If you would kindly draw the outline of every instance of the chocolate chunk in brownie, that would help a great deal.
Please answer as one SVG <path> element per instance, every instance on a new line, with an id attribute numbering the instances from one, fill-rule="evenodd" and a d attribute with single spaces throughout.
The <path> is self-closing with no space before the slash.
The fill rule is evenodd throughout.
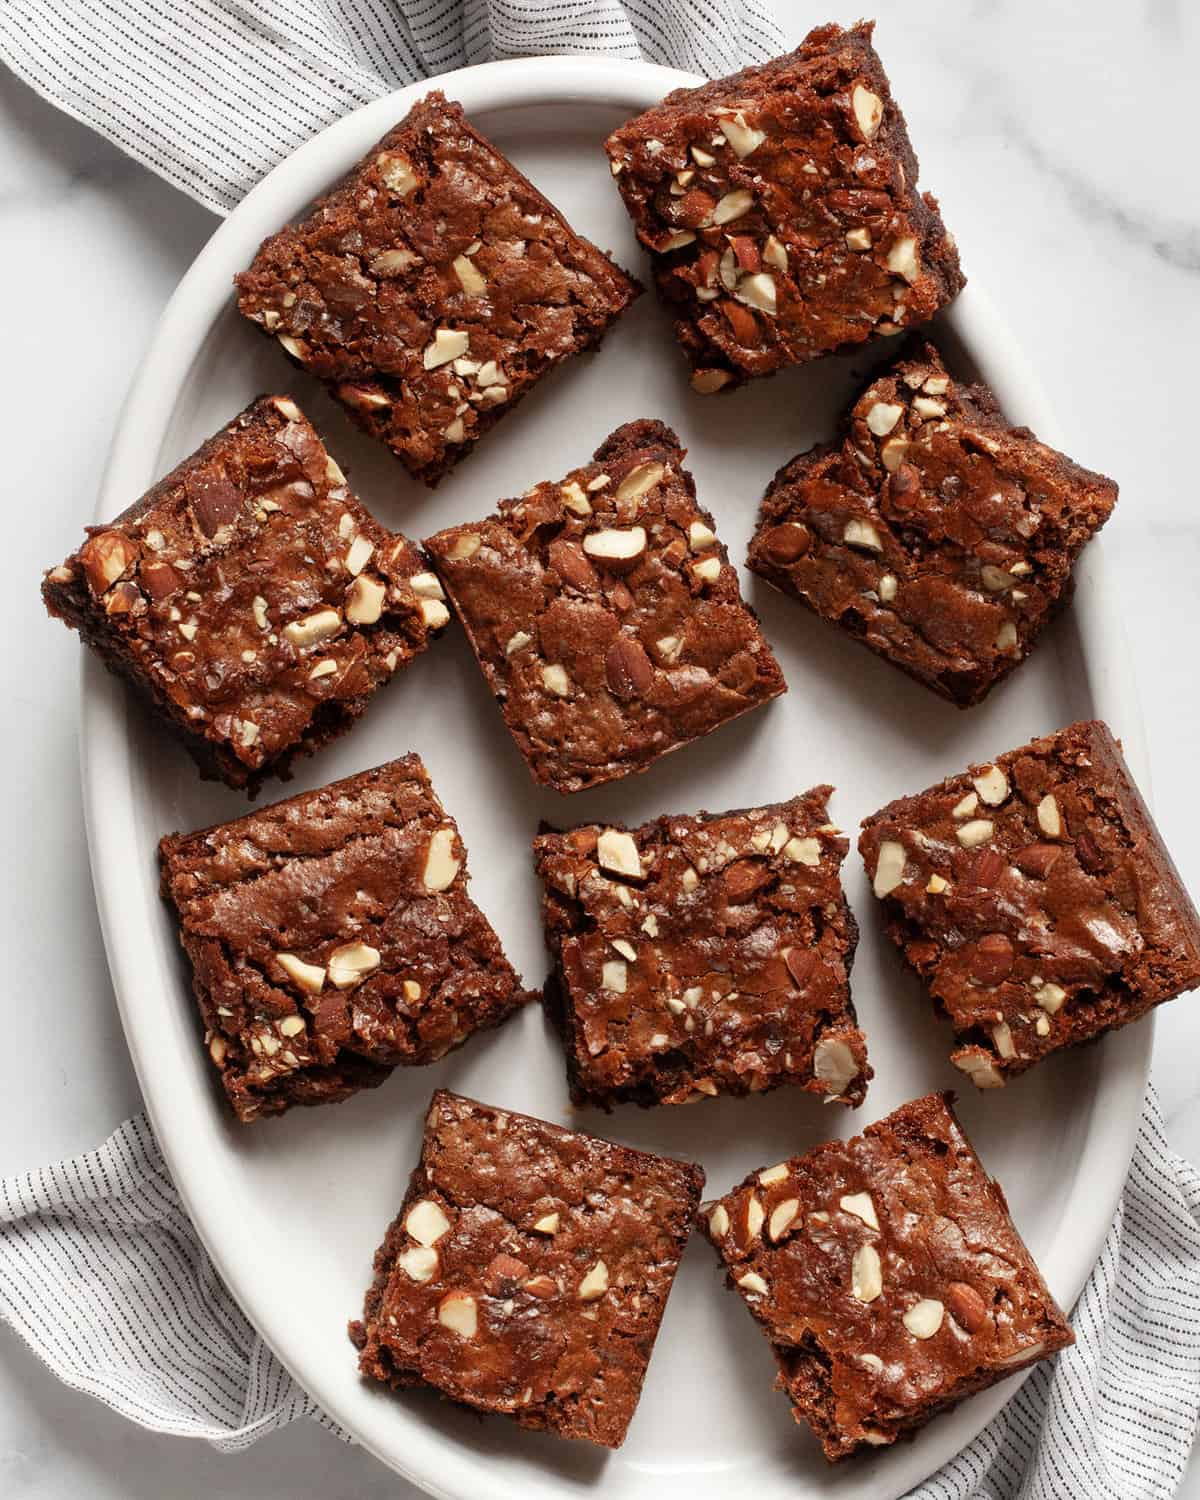
<path id="1" fill-rule="evenodd" d="M 875 378 L 849 410 L 843 441 L 802 454 L 778 472 L 766 494 L 747 563 L 754 571 L 936 692 L 963 708 L 978 702 L 1028 655 L 1039 633 L 1070 595 L 1072 568 L 1084 546 L 1106 521 L 1117 498 L 1117 486 L 1038 441 L 1029 429 L 1010 425 L 987 386 L 960 384 L 948 374 L 936 348 L 917 345 Z"/>
<path id="2" fill-rule="evenodd" d="M 397 1388 L 424 1385 L 476 1410 L 509 1414 L 521 1425 L 616 1448 L 624 1440 L 704 1182 L 700 1167 L 646 1153 L 438 1089 L 427 1116 L 421 1157 L 401 1209 L 374 1259 L 375 1279 L 366 1296 L 363 1320 L 349 1325 L 363 1375 Z"/>
<path id="3" fill-rule="evenodd" d="M 981 1088 L 998 1087 L 1051 1052 L 1137 1020 L 1152 1007 L 1200 984 L 1200 921 L 1107 725 L 1084 721 L 982 764 L 915 796 L 900 798 L 865 820 L 859 846 L 876 894 L 884 903 L 886 931 L 927 985 L 937 1010 L 951 1021 L 958 1045 L 950 1059 Z"/>
<path id="4" fill-rule="evenodd" d="M 530 997 L 505 957 L 493 928 L 467 893 L 466 853 L 456 826 L 439 802 L 419 757 L 411 755 L 199 832 L 166 836 L 160 843 L 163 894 L 175 911 L 205 1029 L 205 1044 L 236 1114 L 245 1122 L 292 1106 L 328 1102 L 383 1080 L 393 1066 L 434 1062 L 479 1029 L 496 1025 Z"/>
<path id="5" fill-rule="evenodd" d="M 47 610 L 79 632 L 112 672 L 129 679 L 194 757 L 203 776 L 255 792 L 266 775 L 286 776 L 293 757 L 314 751 L 352 725 L 376 689 L 421 651 L 449 619 L 439 584 L 408 540 L 380 526 L 352 493 L 340 468 L 290 397 L 261 397 L 108 526 L 92 527 L 80 550 L 44 576 L 43 595 Z"/>
<path id="6" fill-rule="evenodd" d="M 790 1083 L 849 1105 L 861 1104 L 871 1072 L 848 988 L 858 931 L 842 891 L 838 870 L 849 844 L 828 821 L 826 785 L 784 803 L 716 815 L 665 816 L 633 830 L 592 824 L 536 838 L 535 859 L 544 886 L 543 921 L 557 972 L 547 986 L 546 1003 L 563 1036 L 572 1096 L 577 1103 L 683 1103 L 719 1093 L 747 1094 Z"/>
<path id="7" fill-rule="evenodd" d="M 434 90 L 426 96 L 302 220 L 265 240 L 249 269 L 237 277 L 240 310 L 308 371 L 322 380 L 363 429 L 386 444 L 416 477 L 433 486 L 540 378 L 570 356 L 595 345 L 641 288 L 591 242 L 581 237 L 523 175 L 467 121 L 461 107 Z"/>
<path id="8" fill-rule="evenodd" d="M 918 164 L 872 39 L 873 24 L 861 23 L 848 30 L 832 24 L 815 29 L 793 53 L 697 88 L 678 90 L 610 135 L 606 147 L 616 182 L 642 242 L 653 254 L 655 281 L 693 370 L 692 386 L 704 394 L 925 322 L 963 287 L 957 252 L 931 196 L 917 192 Z"/>
<path id="9" fill-rule="evenodd" d="M 852 1140 L 833 1142 L 748 1176 L 737 1188 L 703 1209 L 701 1220 L 735 1288 L 771 1343 L 796 1420 L 809 1424 L 831 1462 L 868 1447 L 885 1446 L 964 1398 L 1073 1343 L 1073 1335 L 1010 1218 L 1002 1190 L 986 1173 L 950 1107 L 952 1096 L 933 1094 L 905 1105 Z"/>
<path id="10" fill-rule="evenodd" d="M 701 509 L 675 432 L 658 421 L 635 421 L 620 427 L 601 445 L 590 464 L 502 503 L 493 518 L 444 530 L 425 543 L 467 632 L 484 675 L 536 780 L 566 794 L 648 768 L 656 759 L 786 690 L 782 675 L 752 611 L 741 599 L 737 573 L 716 537 L 712 515 Z"/>

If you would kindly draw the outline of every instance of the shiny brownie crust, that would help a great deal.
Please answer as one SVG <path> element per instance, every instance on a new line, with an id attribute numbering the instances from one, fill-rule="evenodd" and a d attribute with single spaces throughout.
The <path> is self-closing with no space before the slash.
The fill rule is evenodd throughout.
<path id="1" fill-rule="evenodd" d="M 831 1461 L 894 1442 L 950 1405 L 1073 1343 L 1073 1335 L 1014 1226 L 1000 1186 L 988 1176 L 952 1111 L 950 1095 L 932 1094 L 900 1108 L 849 1141 L 834 1141 L 754 1174 L 703 1210 L 700 1222 L 717 1250 L 731 1289 L 736 1290 L 770 1342 L 796 1419 L 808 1423 Z"/>
<path id="2" fill-rule="evenodd" d="M 514 738 L 536 780 L 566 794 L 647 769 L 655 760 L 785 691 L 782 675 L 752 611 L 742 600 L 736 571 L 715 534 L 713 517 L 699 505 L 677 436 L 661 422 L 629 422 L 609 436 L 589 463 L 556 482 L 541 483 L 485 520 L 449 528 L 425 543 Z"/>
<path id="3" fill-rule="evenodd" d="M 789 1083 L 850 1105 L 861 1104 L 871 1072 L 848 988 L 858 931 L 842 891 L 838 870 L 849 844 L 828 822 L 827 799 L 832 789 L 824 785 L 787 802 L 729 813 L 665 816 L 634 830 L 596 824 L 543 834 L 534 841 L 535 861 L 544 886 L 543 923 L 556 970 L 546 989 L 546 1004 L 563 1037 L 573 1100 L 578 1103 L 684 1103 L 721 1093 L 746 1094 Z"/>
<path id="4" fill-rule="evenodd" d="M 394 1066 L 434 1062 L 480 1029 L 496 1025 L 529 998 L 484 914 L 467 895 L 466 853 L 457 828 L 442 806 L 418 757 L 412 755 L 196 833 L 170 835 L 159 844 L 163 895 L 175 912 L 205 1030 L 204 1043 L 234 1112 L 244 1123 L 301 1104 L 332 1102 L 384 1079 Z"/>
<path id="5" fill-rule="evenodd" d="M 350 727 L 365 710 L 374 692 L 423 649 L 450 619 L 437 580 L 407 539 L 378 525 L 351 491 L 344 474 L 292 399 L 270 395 L 257 400 L 108 526 L 91 527 L 85 544 L 44 579 L 43 596 L 48 612 L 76 630 L 111 671 L 128 679 L 196 760 L 202 775 L 254 793 L 269 774 L 285 777 L 295 756 L 313 752 Z"/>
<path id="6" fill-rule="evenodd" d="M 421 1156 L 400 1212 L 375 1256 L 375 1278 L 366 1296 L 363 1318 L 349 1325 L 363 1375 L 396 1388 L 424 1385 L 479 1411 L 507 1414 L 521 1425 L 616 1448 L 626 1435 L 705 1178 L 699 1166 L 653 1155 L 438 1089 L 427 1117 Z"/>
<path id="7" fill-rule="evenodd" d="M 875 376 L 850 409 L 841 441 L 803 453 L 778 472 L 766 493 L 747 562 L 751 570 L 960 708 L 978 703 L 1031 652 L 1041 632 L 1072 593 L 1072 571 L 1082 549 L 1108 519 L 1118 494 L 1115 482 L 1081 467 L 1006 419 L 990 389 L 953 380 L 933 345 L 917 343 Z"/>
<path id="8" fill-rule="evenodd" d="M 416 477 L 434 486 L 541 378 L 573 355 L 594 346 L 641 288 L 594 245 L 577 234 L 553 206 L 466 118 L 460 105 L 432 90 L 299 222 L 266 239 L 250 268 L 237 277 L 239 309 L 301 366 L 322 380 L 361 428 L 388 446 Z"/>
<path id="9" fill-rule="evenodd" d="M 606 144 L 612 171 L 641 241 L 652 253 L 657 290 L 675 320 L 675 332 L 693 369 L 692 387 L 705 394 L 925 322 L 964 285 L 956 250 L 932 196 L 917 192 L 917 161 L 879 58 L 871 45 L 872 25 L 862 23 L 846 31 L 834 24 L 815 29 L 793 53 L 698 88 L 679 90 L 613 133 Z"/>
<path id="10" fill-rule="evenodd" d="M 997 1087 L 1053 1052 L 1137 1020 L 1153 1007 L 1200 984 L 1200 920 L 1106 724 L 1081 722 L 981 764 L 924 792 L 893 802 L 865 821 L 858 845 L 876 894 L 883 902 L 886 931 L 928 987 L 936 1008 L 953 1024 L 957 1046 L 951 1060 L 980 1087 Z"/>

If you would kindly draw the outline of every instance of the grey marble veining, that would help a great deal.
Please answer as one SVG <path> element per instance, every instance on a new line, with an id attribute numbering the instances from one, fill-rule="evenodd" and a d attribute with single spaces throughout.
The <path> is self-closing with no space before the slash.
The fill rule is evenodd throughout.
<path id="1" fill-rule="evenodd" d="M 1123 616 L 1140 684 L 1158 818 L 1188 885 L 1200 891 L 1198 646 L 1200 619 L 1200 510 L 1194 498 L 1198 430 L 1193 353 L 1200 344 L 1200 229 L 1193 157 L 1195 74 L 1200 64 L 1200 8 L 1180 0 L 1079 5 L 1077 0 L 929 0 L 919 6 L 880 5 L 878 41 L 922 158 L 922 183 L 936 191 L 962 248 L 965 267 L 999 303 L 1049 391 L 1075 457 L 1118 478 L 1123 498 L 1106 533 L 1114 581 L 1112 609 Z M 7 539 L 0 616 L 8 732 L 3 749 L 8 788 L 0 878 L 12 977 L 0 1063 L 0 1174 L 88 1147 L 136 1107 L 137 1093 L 114 1010 L 93 910 L 79 803 L 75 712 L 77 645 L 60 627 L 40 619 L 33 599 L 40 569 L 74 545 L 80 515 L 90 509 L 120 400 L 165 301 L 217 220 L 6 76 L 0 79 L 0 264 L 4 279 Z M 142 1432 L 58 1384 L 10 1334 L 0 1332 L 0 1493 L 8 1500 L 62 1500 L 83 1492 L 97 1500 L 298 1500 L 307 1496 L 393 1497 L 412 1493 L 371 1459 L 308 1424 L 271 1437 L 238 1459 Z M 1155 1075 L 1175 1149 L 1200 1159 L 1200 997 L 1165 1006 L 1157 1016 Z M 857 3 L 828 5 L 818 18 L 856 19 Z M 790 0 L 776 6 L 796 39 L 804 29 Z M 1180 1494 L 1200 1500 L 1195 1463 Z"/>

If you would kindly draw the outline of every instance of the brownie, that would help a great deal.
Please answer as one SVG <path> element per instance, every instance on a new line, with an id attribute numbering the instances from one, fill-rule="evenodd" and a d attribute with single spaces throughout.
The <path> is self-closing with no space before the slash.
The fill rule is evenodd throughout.
<path id="1" fill-rule="evenodd" d="M 467 632 L 486 681 L 536 780 L 566 794 L 648 768 L 655 760 L 786 690 L 782 675 L 752 610 L 742 601 L 736 570 L 716 538 L 712 516 L 700 508 L 676 433 L 658 421 L 626 423 L 607 438 L 588 465 L 503 503 L 490 519 L 446 529 L 424 543 Z"/>
<path id="2" fill-rule="evenodd" d="M 286 776 L 293 757 L 316 750 L 351 726 L 378 687 L 420 652 L 450 619 L 440 586 L 410 542 L 378 524 L 353 494 L 336 462 L 290 397 L 260 397 L 108 526 L 88 528 L 88 540 L 42 582 L 46 609 L 78 632 L 111 671 L 129 680 L 188 749 L 205 777 L 254 791 L 269 774 Z"/>
<path id="3" fill-rule="evenodd" d="M 534 858 L 544 886 L 543 921 L 556 972 L 546 989 L 547 1008 L 563 1034 L 572 1099 L 579 1104 L 677 1104 L 721 1093 L 746 1094 L 789 1083 L 853 1106 L 862 1102 L 871 1073 L 848 987 L 858 930 L 842 890 L 838 871 L 849 844 L 828 821 L 829 786 L 820 786 L 786 802 L 716 815 L 664 816 L 633 830 L 593 824 L 537 837 Z"/>
<path id="4" fill-rule="evenodd" d="M 794 1418 L 810 1425 L 830 1461 L 892 1442 L 958 1401 L 1075 1342 L 1072 1333 L 1012 1223 L 1002 1189 L 988 1176 L 952 1111 L 952 1095 L 935 1094 L 910 1102 L 848 1141 L 835 1141 L 747 1177 L 737 1188 L 704 1209 L 701 1220 L 735 1288 L 771 1343 L 780 1370 L 777 1384 L 792 1402 Z"/>
<path id="5" fill-rule="evenodd" d="M 1070 597 L 1072 568 L 1083 547 L 1110 516 L 1118 486 L 1040 442 L 1028 428 L 1011 426 L 987 386 L 960 384 L 950 376 L 932 344 L 909 349 L 869 384 L 847 413 L 843 440 L 802 454 L 778 472 L 766 493 L 747 562 L 752 570 L 961 708 L 975 704 L 1023 660 L 1054 613 Z"/>
<path id="6" fill-rule="evenodd" d="M 244 1122 L 291 1107 L 340 1100 L 364 1086 L 381 1082 L 394 1066 L 432 1063 L 481 1028 L 494 1026 L 529 999 L 485 916 L 469 897 L 465 848 L 416 754 L 194 833 L 169 835 L 159 845 L 163 895 L 175 912 L 205 1030 L 205 1044 L 235 1112 Z"/>
<path id="7" fill-rule="evenodd" d="M 876 894 L 884 903 L 886 931 L 929 988 L 936 1010 L 951 1021 L 958 1044 L 950 1059 L 981 1088 L 996 1087 L 1059 1048 L 1087 1040 L 1137 1019 L 1154 1006 L 1200 984 L 1200 921 L 1107 725 L 1083 721 L 985 763 L 924 792 L 895 801 L 865 820 L 859 846 Z"/>
<path id="8" fill-rule="evenodd" d="M 361 427 L 388 446 L 416 477 L 433 486 L 541 377 L 570 356 L 597 344 L 611 324 L 641 288 L 594 245 L 580 236 L 523 175 L 468 122 L 461 107 L 435 91 L 427 95 L 302 220 L 264 241 L 249 269 L 237 277 L 239 308 L 297 362 L 323 381 Z"/>
<path id="9" fill-rule="evenodd" d="M 955 246 L 930 195 L 917 192 L 918 163 L 880 61 L 871 44 L 873 24 L 861 23 L 848 30 L 830 24 L 814 30 L 793 53 L 700 87 L 678 90 L 613 133 L 606 144 L 612 171 L 641 241 L 651 250 L 658 291 L 674 318 L 676 334 L 693 369 L 692 386 L 705 394 L 922 323 L 953 298 L 964 283 Z"/>
<path id="10" fill-rule="evenodd" d="M 401 1209 L 374 1259 L 375 1279 L 366 1296 L 363 1320 L 349 1325 L 363 1375 L 396 1388 L 427 1386 L 472 1409 L 509 1414 L 521 1425 L 615 1448 L 621 1444 L 639 1399 L 645 1372 L 705 1179 L 700 1166 L 649 1154 L 438 1089 L 426 1119 L 421 1157 Z"/>

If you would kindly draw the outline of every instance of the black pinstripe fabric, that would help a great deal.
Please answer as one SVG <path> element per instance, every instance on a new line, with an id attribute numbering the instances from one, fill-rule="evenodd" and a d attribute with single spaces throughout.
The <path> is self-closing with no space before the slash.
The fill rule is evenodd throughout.
<path id="1" fill-rule="evenodd" d="M 47 99 L 216 212 L 226 214 L 267 171 L 319 130 L 359 105 L 422 77 L 484 61 L 542 54 L 599 54 L 654 61 L 717 77 L 782 51 L 782 34 L 754 0 L 392 0 L 118 0 L 4 0 L 0 7 L 0 59 Z"/>
<path id="2" fill-rule="evenodd" d="M 219 1279 L 179 1201 L 144 1115 L 125 1123 L 96 1151 L 0 1183 L 0 1315 L 60 1379 L 141 1425 L 160 1432 L 207 1439 L 223 1449 L 236 1450 L 300 1416 L 322 1416 L 254 1332 Z"/>

